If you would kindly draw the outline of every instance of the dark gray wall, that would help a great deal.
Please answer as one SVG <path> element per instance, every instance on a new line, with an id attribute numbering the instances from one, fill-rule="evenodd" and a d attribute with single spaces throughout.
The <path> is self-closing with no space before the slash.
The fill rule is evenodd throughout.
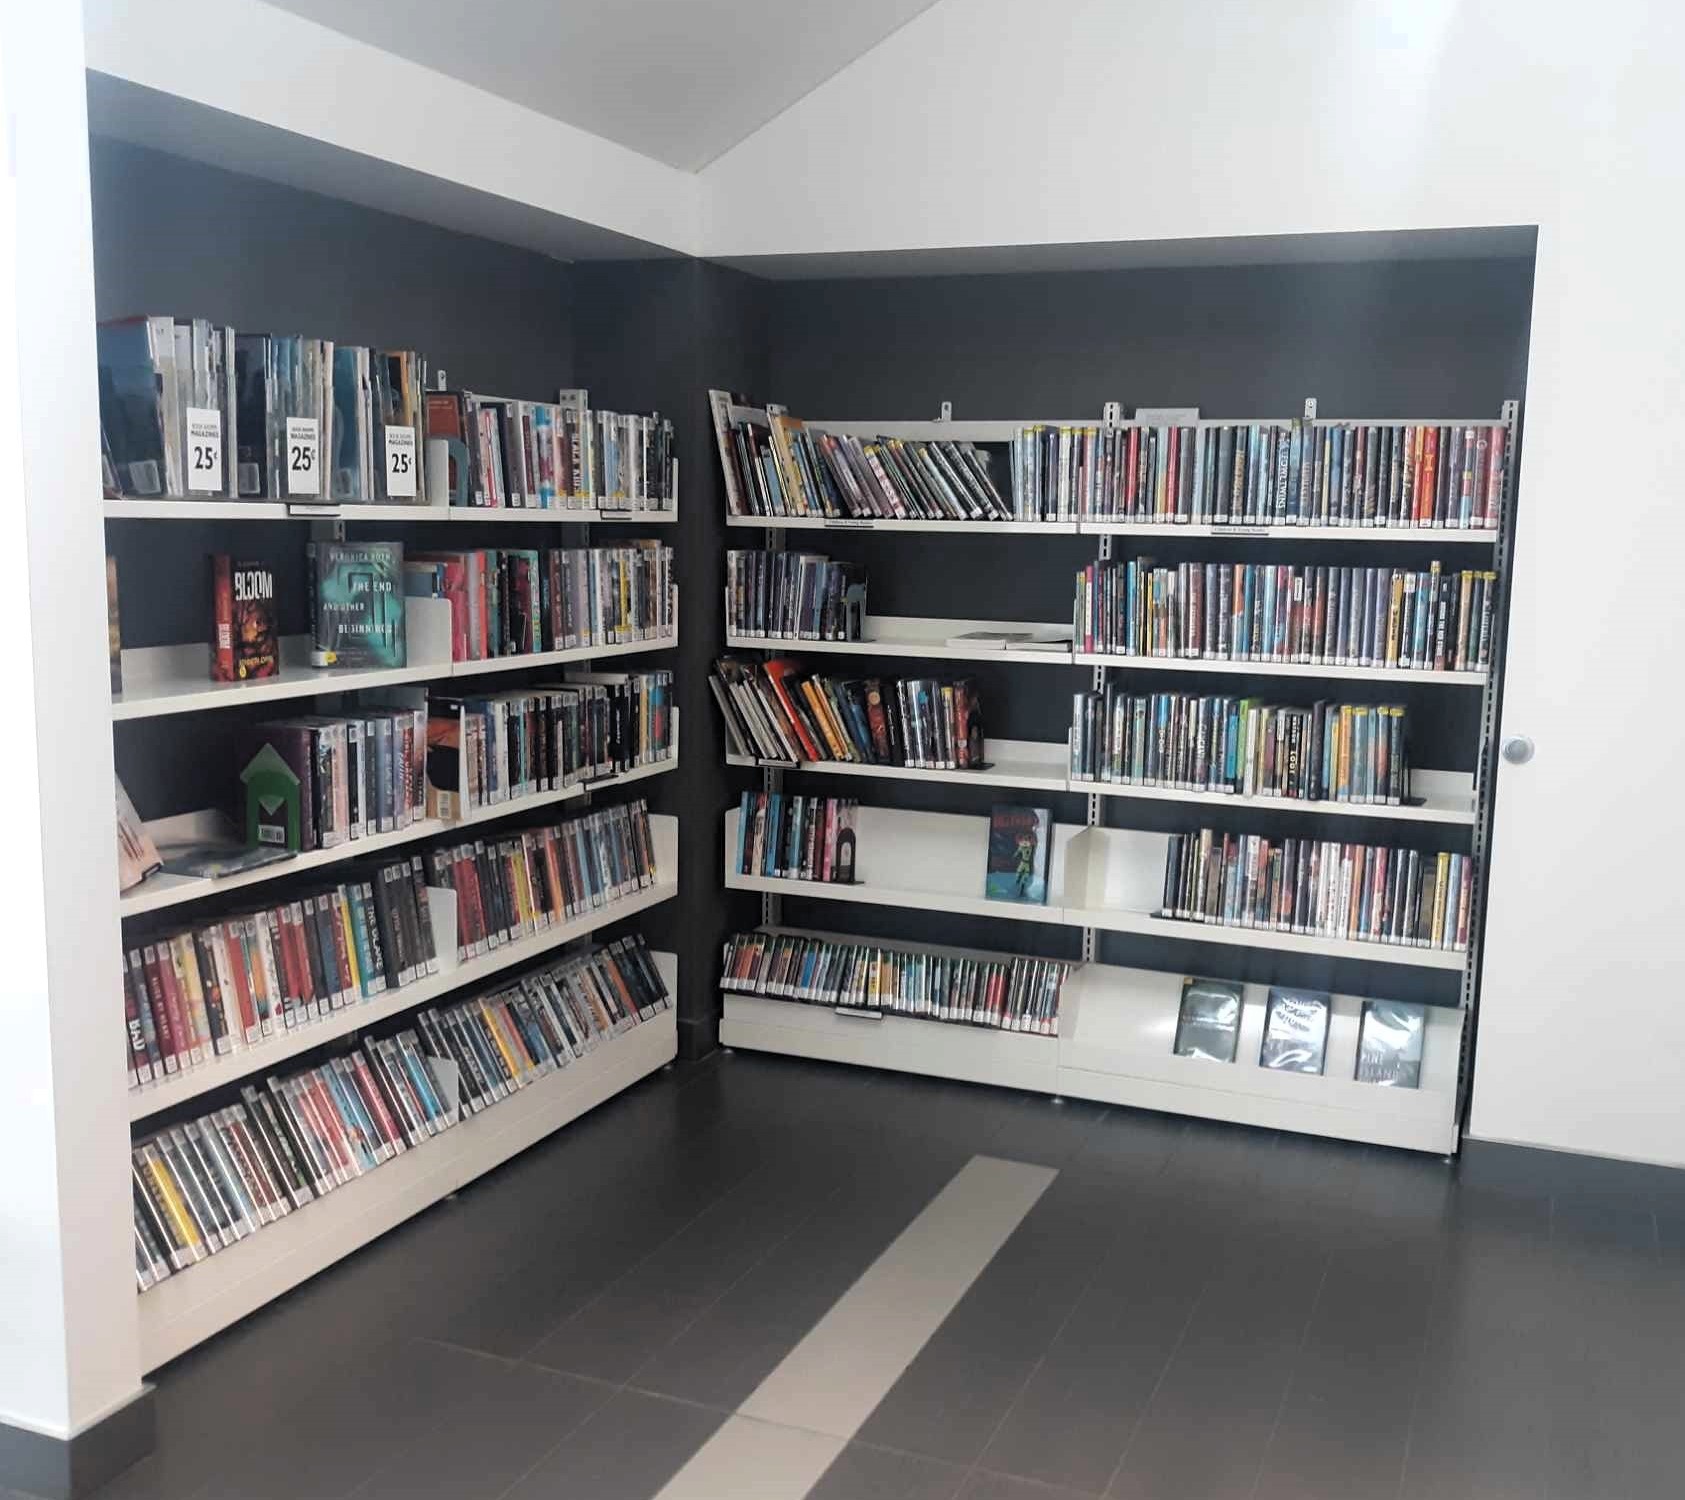
<path id="1" fill-rule="evenodd" d="M 1098 417 L 1107 399 L 1134 406 L 1196 405 L 1207 417 L 1293 415 L 1314 395 L 1322 416 L 1438 417 L 1489 414 L 1525 388 L 1532 262 L 1505 260 L 835 280 L 767 284 L 768 382 L 757 393 L 804 416 L 856 419 L 934 417 L 945 399 L 959 418 Z M 866 561 L 874 613 L 1067 621 L 1075 570 L 1096 554 L 1093 539 L 826 535 L 824 551 Z M 1455 998 L 1455 984 L 1443 976 L 1105 934 L 1100 957 L 1112 962 L 1441 1001 Z M 1075 953 L 1070 930 L 808 902 L 786 902 L 786 921 L 1051 955 Z M 1089 686 L 1085 669 L 978 664 L 989 733 L 1005 738 L 1058 739 L 1069 722 L 1071 695 Z M 1340 684 L 1347 700 L 1406 703 L 1417 764 L 1472 770 L 1479 693 L 1471 689 Z M 1349 550 L 1294 543 L 1204 543 L 1168 537 L 1144 545 L 1120 538 L 1115 555 L 1136 549 L 1161 561 L 1227 557 L 1303 561 L 1350 561 Z M 871 802 L 980 813 L 1011 794 L 875 782 L 850 791 Z M 1116 827 L 1188 828 L 1188 809 L 1108 800 L 1104 816 Z M 1400 835 L 1396 826 L 1351 820 L 1337 837 L 1466 850 L 1457 834 Z M 1220 686 L 1284 702 L 1313 701 L 1317 685 L 1232 677 Z M 1256 814 L 1221 820 L 1241 832 L 1304 833 L 1307 829 Z M 1213 678 L 1153 673 L 1154 688 L 1214 691 Z M 1053 798 L 1056 819 L 1082 822 L 1079 798 Z M 853 660 L 850 669 L 906 674 L 906 662 Z M 791 789 L 835 793 L 837 784 L 796 777 Z M 1423 564 L 1446 549 L 1412 548 Z"/>
<path id="2" fill-rule="evenodd" d="M 722 594 L 725 500 L 706 399 L 708 388 L 759 389 L 764 381 L 765 328 L 760 284 L 737 272 L 697 262 L 651 261 L 578 265 L 573 270 L 575 329 L 580 366 L 593 403 L 615 409 L 658 410 L 673 417 L 679 454 L 681 505 L 675 540 L 681 616 L 678 691 L 682 735 L 680 767 L 660 784 L 681 813 L 681 900 L 639 919 L 652 941 L 679 952 L 681 979 L 681 1049 L 689 1057 L 711 1050 L 717 1039 L 719 945 L 727 931 L 759 920 L 756 901 L 722 890 L 722 810 L 735 794 L 724 766 L 721 728 L 706 683 L 710 662 L 723 650 Z"/>

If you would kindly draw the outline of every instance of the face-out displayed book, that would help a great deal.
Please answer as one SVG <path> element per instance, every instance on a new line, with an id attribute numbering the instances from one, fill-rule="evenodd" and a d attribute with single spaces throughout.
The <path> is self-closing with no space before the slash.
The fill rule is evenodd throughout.
<path id="1" fill-rule="evenodd" d="M 1418 1088 L 1420 1084 L 1426 1017 L 1425 1007 L 1419 1004 L 1380 1000 L 1365 1001 L 1362 1018 L 1355 1075 L 1356 1081 L 1400 1088 Z"/>
<path id="2" fill-rule="evenodd" d="M 401 542 L 314 542 L 308 545 L 308 574 L 311 587 L 312 665 L 322 667 L 399 668 L 406 664 L 404 553 Z"/>
<path id="3" fill-rule="evenodd" d="M 1268 995 L 1264 1036 L 1260 1049 L 1259 1066 L 1271 1070 L 1321 1075 L 1324 1067 L 1329 1018 L 1330 1000 L 1327 994 L 1273 986 Z"/>
<path id="4" fill-rule="evenodd" d="M 996 805 L 991 811 L 984 893 L 988 899 L 1033 904 L 1046 904 L 1048 864 L 1051 838 L 1051 814 L 1049 809 Z"/>
<path id="5" fill-rule="evenodd" d="M 1234 982 L 1190 977 L 1184 979 L 1174 1049 L 1174 1055 L 1227 1063 L 1235 1062 L 1243 1003 L 1243 985 Z"/>

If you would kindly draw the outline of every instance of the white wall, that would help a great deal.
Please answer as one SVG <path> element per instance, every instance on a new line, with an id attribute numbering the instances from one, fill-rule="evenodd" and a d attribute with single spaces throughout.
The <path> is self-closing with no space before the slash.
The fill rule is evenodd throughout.
<path id="1" fill-rule="evenodd" d="M 1677 875 L 1685 825 L 1673 764 L 1683 718 L 1669 646 L 1685 635 L 1685 591 L 1678 583 L 1685 501 L 1673 452 L 1681 407 L 1685 306 L 1679 283 L 1685 117 L 1680 6 L 1611 0 L 1592 9 L 1555 0 L 1281 0 L 1267 5 L 1133 0 L 944 0 L 704 171 L 702 247 L 716 256 L 1534 223 L 1539 241 L 1505 729 L 1537 740 L 1537 760 L 1501 774 L 1472 1132 L 1477 1136 L 1685 1165 L 1684 886 Z"/>
<path id="2" fill-rule="evenodd" d="M 547 244 L 544 220 L 553 215 L 675 250 L 694 250 L 699 186 L 695 176 L 280 9 L 251 0 L 85 0 L 88 67 L 126 82 L 235 116 L 207 135 L 205 121 L 169 115 L 166 107 L 144 112 L 149 144 L 451 227 L 564 254 L 578 253 L 564 227 Z M 493 7 L 486 6 L 485 46 L 499 43 Z M 393 7 L 393 25 L 413 23 L 400 7 Z M 247 129 L 245 120 L 273 130 Z"/>
<path id="3" fill-rule="evenodd" d="M 140 1389 L 128 1158 L 128 1100 L 120 1042 L 119 946 L 99 460 L 91 238 L 79 9 L 63 5 L 0 12 L 0 52 L 10 172 L 0 182 L 0 553 L 9 560 L 9 586 L 0 591 L 0 696 L 7 718 L 0 740 L 0 781 L 8 790 L 5 877 L 0 895 L 0 1139 L 8 1143 L 0 1220 L 0 1422 L 66 1438 L 133 1398 Z"/>

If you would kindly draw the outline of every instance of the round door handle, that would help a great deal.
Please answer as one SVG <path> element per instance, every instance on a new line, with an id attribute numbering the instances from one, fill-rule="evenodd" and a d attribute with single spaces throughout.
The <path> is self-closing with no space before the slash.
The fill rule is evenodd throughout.
<path id="1" fill-rule="evenodd" d="M 1532 739 L 1523 735 L 1515 735 L 1506 738 L 1503 742 L 1501 752 L 1505 761 L 1513 765 L 1522 765 L 1531 761 L 1535 753 L 1535 745 Z"/>

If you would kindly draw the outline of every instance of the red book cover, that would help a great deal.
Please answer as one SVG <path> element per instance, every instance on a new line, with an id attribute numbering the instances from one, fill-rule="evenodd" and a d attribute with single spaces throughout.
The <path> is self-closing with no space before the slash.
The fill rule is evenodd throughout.
<path id="1" fill-rule="evenodd" d="M 146 948 L 150 990 L 153 974 L 157 977 L 160 1004 L 155 1007 L 155 1020 L 160 1014 L 168 1016 L 167 1026 L 173 1050 L 179 1062 L 188 1059 L 194 1044 L 194 1030 L 188 1025 L 181 997 L 175 982 L 174 964 L 168 941 Z"/>
<path id="2" fill-rule="evenodd" d="M 226 554 L 214 554 L 210 559 L 212 602 L 211 680 L 222 682 L 251 680 L 275 676 L 279 669 L 279 647 L 274 612 L 274 579 L 272 570 L 261 563 L 233 560 Z"/>
<path id="3" fill-rule="evenodd" d="M 259 1028 L 256 1006 L 253 999 L 246 966 L 244 946 L 226 924 L 219 923 L 211 931 L 211 941 L 225 955 L 243 1035 L 248 1042 L 254 1039 Z"/>
<path id="4" fill-rule="evenodd" d="M 1428 427 L 1422 430 L 1419 450 L 1421 465 L 1421 474 L 1416 488 L 1417 516 L 1418 524 L 1426 526 L 1434 523 L 1437 485 L 1438 428 Z"/>
<path id="5" fill-rule="evenodd" d="M 801 672 L 801 663 L 781 657 L 764 663 L 763 670 L 786 713 L 809 761 L 821 761 L 830 758 L 818 746 L 808 732 L 802 714 L 798 712 L 785 683 L 786 677 Z"/>

